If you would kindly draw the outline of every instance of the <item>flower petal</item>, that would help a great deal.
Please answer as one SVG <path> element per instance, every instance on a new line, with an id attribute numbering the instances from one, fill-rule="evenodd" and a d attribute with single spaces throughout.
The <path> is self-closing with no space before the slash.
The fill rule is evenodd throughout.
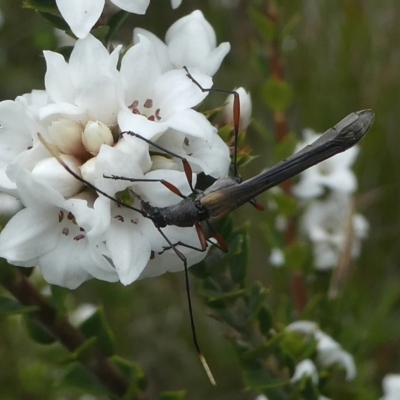
<path id="1" fill-rule="evenodd" d="M 56 0 L 57 7 L 75 35 L 79 38 L 85 38 L 99 18 L 104 7 L 104 0 Z"/>
<path id="2" fill-rule="evenodd" d="M 51 51 L 45 51 L 43 52 L 46 62 L 45 87 L 51 99 L 55 102 L 73 102 L 76 94 L 76 91 L 72 83 L 70 78 L 68 64 L 62 55 Z"/>
<path id="3" fill-rule="evenodd" d="M 59 239 L 58 236 L 53 234 L 55 225 L 58 220 L 56 209 L 52 210 L 46 209 L 27 208 L 20 211 L 9 221 L 0 234 L 0 253 L 1 257 L 17 262 L 30 260 L 36 258 L 49 251 L 57 245 Z"/>
<path id="4" fill-rule="evenodd" d="M 133 0 L 135 1 L 129 0 L 112 0 L 113 3 L 117 6 L 123 10 L 133 13 L 138 14 L 145 14 L 146 11 L 150 2 L 150 0 Z"/>
<path id="5" fill-rule="evenodd" d="M 166 72 L 174 68 L 173 67 L 169 59 L 168 53 L 168 49 L 165 43 L 154 34 L 151 32 L 141 28 L 135 28 L 133 32 L 133 41 L 134 45 L 140 42 L 140 37 L 144 37 L 148 39 L 151 43 L 156 53 L 162 72 Z"/>
<path id="6" fill-rule="evenodd" d="M 115 81 L 113 78 L 106 76 L 102 76 L 92 81 L 90 85 L 85 87 L 75 99 L 75 104 L 80 108 L 84 110 L 89 118 L 94 121 L 100 121 L 106 125 L 111 126 L 116 125 L 118 113 L 120 108 L 118 100 L 118 95 Z"/>
<path id="7" fill-rule="evenodd" d="M 128 107 L 135 101 L 142 103 L 154 97 L 153 92 L 153 87 L 155 83 L 161 75 L 161 66 L 159 63 L 157 55 L 150 41 L 147 37 L 139 35 L 139 42 L 130 48 L 124 56 L 121 62 L 121 66 L 120 73 L 123 80 L 125 93 L 125 103 Z"/>
<path id="8" fill-rule="evenodd" d="M 214 139 L 216 136 L 216 128 L 212 126 L 205 116 L 192 109 L 186 109 L 175 113 L 166 120 L 165 122 L 169 127 L 174 129 L 185 134 L 203 139 L 211 148 Z"/>
<path id="9" fill-rule="evenodd" d="M 172 70 L 165 73 L 156 81 L 155 95 L 154 95 L 157 106 L 161 109 L 162 117 L 167 117 L 175 111 L 184 110 L 198 105 L 208 94 L 208 92 L 204 92 L 187 77 L 186 72 L 182 69 L 177 70 Z M 192 77 L 204 88 L 207 89 L 212 87 L 212 79 L 207 75 L 193 71 Z"/>
<path id="10" fill-rule="evenodd" d="M 126 210 L 120 210 L 120 213 L 124 220 L 117 218 L 113 219 L 107 235 L 107 246 L 109 250 L 118 275 L 122 284 L 127 285 L 136 280 L 142 272 L 150 258 L 151 250 L 150 244 L 133 222 L 129 222 L 131 217 Z"/>
<path id="11" fill-rule="evenodd" d="M 69 288 L 70 289 L 74 289 L 81 285 L 84 282 L 92 278 L 85 270 L 82 266 L 82 255 L 85 251 L 84 244 L 77 242 L 73 243 L 70 239 L 60 235 L 60 244 L 52 250 L 41 256 L 39 262 L 41 271 L 45 280 L 49 283 Z"/>

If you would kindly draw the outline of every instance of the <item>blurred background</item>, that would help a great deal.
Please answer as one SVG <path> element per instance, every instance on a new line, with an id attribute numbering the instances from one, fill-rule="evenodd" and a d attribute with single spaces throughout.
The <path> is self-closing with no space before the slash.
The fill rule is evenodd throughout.
<path id="1" fill-rule="evenodd" d="M 399 211 L 400 197 L 400 2 L 393 0 L 339 0 L 334 2 L 281 0 L 275 2 L 279 25 L 286 32 L 278 47 L 282 61 L 284 79 L 292 88 L 293 100 L 285 115 L 289 130 L 300 138 L 301 130 L 308 127 L 322 133 L 352 111 L 370 108 L 376 112 L 375 123 L 362 144 L 355 168 L 359 183 L 355 206 L 370 222 L 369 236 L 363 243 L 361 256 L 355 263 L 338 297 L 328 303 L 327 297 L 314 301 L 327 302 L 323 307 L 309 308 L 298 318 L 315 320 L 355 358 L 359 374 L 352 385 L 352 399 L 378 399 L 381 395 L 381 382 L 384 374 L 400 372 L 400 215 Z M 197 279 L 192 279 L 195 314 L 201 346 L 219 385 L 212 388 L 205 376 L 192 345 L 183 274 L 178 273 L 137 282 L 128 287 L 96 281 L 88 282 L 67 296 L 71 310 L 86 302 L 102 306 L 116 338 L 117 353 L 139 363 L 148 377 L 148 399 L 157 398 L 157 392 L 168 390 L 186 390 L 189 400 L 212 399 L 225 400 L 254 399 L 257 393 L 245 390 L 235 353 L 229 341 L 230 331 L 222 324 L 208 316 L 209 312 L 196 293 Z M 263 104 L 261 86 L 270 72 L 269 49 L 258 36 L 248 8 L 266 9 L 269 2 L 244 0 L 184 0 L 180 8 L 172 11 L 169 1 L 152 0 L 146 16 L 129 15 L 118 35 L 123 44 L 130 42 L 133 27 L 143 27 L 163 38 L 168 28 L 175 20 L 199 8 L 216 31 L 218 42 L 230 41 L 232 49 L 214 79 L 215 87 L 230 89 L 243 86 L 251 92 L 253 101 L 253 123 L 248 130 L 246 139 L 257 158 L 241 170 L 243 177 L 248 178 L 277 162 L 274 151 L 275 136 L 272 112 Z M 0 319 L 0 399 L 75 399 L 81 396 L 80 392 L 58 388 L 56 382 L 64 367 L 58 361 L 68 353 L 58 345 L 45 346 L 32 343 L 18 317 L 4 319 Z M 37 14 L 22 7 L 22 1 L 0 0 L 0 100 L 10 99 L 34 89 L 42 89 L 45 65 L 41 50 L 58 48 L 57 40 L 50 25 Z M 268 210 L 261 215 L 248 204 L 232 214 L 234 226 L 249 222 L 251 254 L 248 281 L 260 280 L 270 290 L 270 306 L 281 325 L 293 321 L 288 268 L 274 269 L 269 262 L 271 247 L 263 226 L 269 221 Z M 307 275 L 307 284 L 313 295 L 329 286 L 330 272 Z M 222 104 L 223 99 L 219 94 L 209 95 L 203 109 Z M 258 199 L 267 205 L 267 193 Z M 38 285 L 44 285 L 35 274 Z"/>

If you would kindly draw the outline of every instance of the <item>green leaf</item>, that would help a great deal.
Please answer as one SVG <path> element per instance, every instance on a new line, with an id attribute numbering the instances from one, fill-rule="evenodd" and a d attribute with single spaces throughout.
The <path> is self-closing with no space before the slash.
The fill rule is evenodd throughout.
<path id="1" fill-rule="evenodd" d="M 319 391 L 314 385 L 310 376 L 308 375 L 304 375 L 300 381 L 296 382 L 296 386 L 298 387 L 298 390 L 304 400 L 318 400 L 319 398 Z"/>
<path id="2" fill-rule="evenodd" d="M 89 393 L 95 395 L 99 395 L 104 394 L 105 390 L 104 386 L 100 384 L 100 382 L 80 363 L 76 362 L 69 365 L 66 369 L 65 373 L 60 382 L 60 386 L 66 386 L 73 387 L 80 390 L 85 393 Z"/>
<path id="3" fill-rule="evenodd" d="M 120 27 L 129 14 L 128 12 L 121 10 L 112 16 L 108 23 L 109 28 L 105 38 L 106 43 L 109 43 L 113 36 Z"/>
<path id="4" fill-rule="evenodd" d="M 229 243 L 230 249 L 229 260 L 229 264 L 228 264 L 231 276 L 234 282 L 242 286 L 244 285 L 244 281 L 247 275 L 249 260 L 249 239 L 248 235 L 249 225 L 245 224 L 239 228 L 234 230 L 234 234 L 233 239 Z"/>
<path id="5" fill-rule="evenodd" d="M 29 336 L 37 343 L 45 345 L 55 343 L 56 339 L 53 334 L 46 329 L 36 320 L 29 317 L 24 317 L 24 320 Z"/>
<path id="6" fill-rule="evenodd" d="M 276 26 L 272 21 L 261 13 L 255 8 L 251 7 L 249 10 L 249 15 L 251 19 L 254 23 L 257 30 L 260 35 L 269 42 L 275 39 L 277 35 L 277 31 Z"/>
<path id="7" fill-rule="evenodd" d="M 144 373 L 140 365 L 117 355 L 113 355 L 110 360 L 116 367 L 122 371 L 122 372 L 130 382 L 135 383 L 140 389 L 144 390 L 146 386 L 146 378 Z"/>
<path id="8" fill-rule="evenodd" d="M 159 399 L 162 400 L 184 400 L 186 397 L 186 392 L 184 391 L 172 391 L 170 392 L 164 392 L 160 394 Z"/>
<path id="9" fill-rule="evenodd" d="M 292 101 L 293 95 L 293 91 L 291 86 L 287 82 L 279 80 L 274 77 L 269 77 L 262 87 L 262 97 L 264 102 L 269 108 L 275 112 L 284 112 L 288 108 Z"/>
<path id="10" fill-rule="evenodd" d="M 38 306 L 26 306 L 22 305 L 18 302 L 11 298 L 6 297 L 4 296 L 0 296 L 0 317 L 5 316 L 13 315 L 26 314 L 34 312 L 38 310 Z"/>
<path id="11" fill-rule="evenodd" d="M 297 200 L 293 197 L 286 194 L 282 192 L 271 192 L 270 195 L 275 200 L 276 204 L 278 207 L 278 214 L 282 215 L 288 218 L 295 216 L 298 209 L 298 207 Z"/>
<path id="12" fill-rule="evenodd" d="M 58 14 L 58 9 L 55 0 L 26 0 L 23 4 L 24 8 L 33 9 L 39 11 L 43 11 L 45 12 Z"/>
<path id="13" fill-rule="evenodd" d="M 143 371 L 139 365 L 135 363 L 123 358 L 115 355 L 110 358 L 110 360 L 124 375 L 129 383 L 129 386 L 124 395 L 122 399 L 125 400 L 137 399 L 142 391 L 146 389 L 146 378 Z"/>
<path id="14" fill-rule="evenodd" d="M 93 29 L 92 29 L 90 33 L 102 42 L 104 43 L 106 40 L 107 35 L 108 37 L 109 31 L 109 26 L 105 25 L 101 25 L 97 27 Z"/>
<path id="15" fill-rule="evenodd" d="M 273 320 L 272 313 L 264 303 L 259 311 L 258 316 L 258 320 L 260 329 L 263 334 L 268 337 L 273 326 Z"/>
<path id="16" fill-rule="evenodd" d="M 98 340 L 96 346 L 107 356 L 111 356 L 114 352 L 114 336 L 112 331 L 106 320 L 104 313 L 104 310 L 100 307 L 98 310 L 82 323 L 80 325 L 81 330 L 87 338 L 94 337 Z"/>
<path id="17" fill-rule="evenodd" d="M 238 298 L 242 297 L 246 294 L 246 290 L 244 289 L 240 289 L 238 290 L 226 292 L 215 292 L 211 291 L 203 290 L 199 293 L 202 293 L 200 294 L 206 297 L 208 303 L 218 302 L 223 301 L 234 300 Z"/>
<path id="18" fill-rule="evenodd" d="M 97 340 L 95 337 L 91 337 L 86 340 L 81 346 L 76 349 L 71 353 L 70 353 L 69 357 L 64 360 L 65 363 L 69 363 L 74 362 L 78 360 L 82 360 L 86 359 L 88 355 L 91 355 L 92 350 L 95 346 L 97 342 Z"/>
<path id="19" fill-rule="evenodd" d="M 255 282 L 251 288 L 247 302 L 248 306 L 248 313 L 247 323 L 249 324 L 254 323 L 262 307 L 265 303 L 266 296 L 267 294 L 265 289 L 260 282 Z"/>
<path id="20" fill-rule="evenodd" d="M 38 11 L 39 15 L 40 15 L 45 19 L 50 22 L 50 23 L 53 27 L 61 30 L 65 32 L 70 35 L 71 35 L 71 31 L 68 25 L 65 21 L 64 19 L 57 15 L 54 15 L 50 9 L 48 13 L 48 10 L 44 9 Z"/>
<path id="21" fill-rule="evenodd" d="M 282 334 L 282 352 L 294 358 L 298 361 L 300 361 L 308 358 L 312 359 L 316 353 L 316 349 L 318 342 L 312 335 L 305 337 L 301 334 L 297 332 L 293 332 L 283 331 Z"/>
<path id="22" fill-rule="evenodd" d="M 280 380 L 272 378 L 267 370 L 260 367 L 259 369 L 249 369 L 245 370 L 243 374 L 244 378 L 247 388 L 262 390 L 275 388 L 279 388 L 285 386 L 287 382 Z"/>

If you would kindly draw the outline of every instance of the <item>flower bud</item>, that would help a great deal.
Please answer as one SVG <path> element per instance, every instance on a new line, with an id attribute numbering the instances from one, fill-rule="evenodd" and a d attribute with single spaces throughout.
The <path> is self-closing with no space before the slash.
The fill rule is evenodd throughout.
<path id="1" fill-rule="evenodd" d="M 235 90 L 239 95 L 240 108 L 239 131 L 240 132 L 246 129 L 249 125 L 251 121 L 252 107 L 251 96 L 244 88 L 241 87 Z M 221 117 L 222 125 L 234 125 L 234 95 L 232 94 L 227 97 L 224 108 L 222 110 Z"/>
<path id="2" fill-rule="evenodd" d="M 177 166 L 176 162 L 166 157 L 157 155 L 151 156 L 152 164 L 151 170 L 157 170 L 161 169 L 172 170 L 178 170 L 178 166 Z"/>
<path id="3" fill-rule="evenodd" d="M 73 196 L 79 192 L 84 184 L 75 178 L 53 157 L 51 158 L 47 158 L 40 161 L 36 164 L 32 171 L 32 175 L 42 180 L 58 191 L 65 197 L 69 197 Z M 62 160 L 70 167 L 72 171 L 79 175 L 80 175 L 79 167 L 80 163 L 75 157 L 68 155 L 61 155 Z"/>
<path id="4" fill-rule="evenodd" d="M 69 119 L 62 118 L 52 122 L 48 129 L 48 130 L 52 143 L 56 145 L 61 152 L 65 154 L 69 154 L 77 157 L 81 157 L 87 154 L 85 149 L 82 143 L 82 136 L 83 126 L 79 123 L 73 120 Z"/>
<path id="5" fill-rule="evenodd" d="M 109 127 L 103 123 L 98 121 L 89 121 L 86 125 L 83 132 L 82 137 L 82 142 L 87 151 L 94 156 L 95 156 L 99 153 L 101 145 L 106 144 L 111 146 L 113 143 L 113 138 L 112 133 Z"/>
<path id="6" fill-rule="evenodd" d="M 95 185 L 95 179 L 96 173 L 95 175 L 96 169 L 95 170 L 96 162 L 96 158 L 91 158 L 82 165 L 81 164 L 80 171 L 83 178 L 83 179 L 94 185 Z"/>

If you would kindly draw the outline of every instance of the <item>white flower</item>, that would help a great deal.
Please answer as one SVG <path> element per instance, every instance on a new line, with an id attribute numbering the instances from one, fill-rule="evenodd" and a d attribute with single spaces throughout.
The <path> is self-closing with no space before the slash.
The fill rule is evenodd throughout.
<path id="1" fill-rule="evenodd" d="M 110 54 L 98 40 L 90 35 L 77 41 L 68 62 L 59 54 L 49 51 L 45 52 L 47 67 L 45 82 L 46 91 L 35 91 L 11 101 L 0 102 L 0 189 L 21 200 L 25 207 L 11 219 L 0 235 L 0 255 L 17 266 L 39 266 L 46 280 L 53 284 L 75 288 L 88 279 L 95 278 L 112 282 L 119 281 L 126 285 L 140 278 L 183 269 L 183 264 L 171 248 L 171 244 L 184 243 L 195 249 L 179 246 L 179 251 L 187 256 L 188 267 L 205 257 L 206 251 L 196 251 L 201 246 L 195 227 L 185 228 L 170 226 L 163 230 L 170 243 L 159 232 L 150 218 L 142 209 L 142 201 L 147 201 L 154 207 L 167 207 L 178 203 L 182 199 L 159 182 L 131 182 L 127 180 L 106 179 L 104 175 L 122 176 L 135 179 L 161 179 L 169 182 L 187 196 L 192 193 L 181 160 L 177 157 L 172 158 L 158 149 L 156 157 L 151 153 L 149 144 L 127 132 L 136 132 L 145 138 L 164 145 L 188 160 L 193 166 L 192 184 L 196 184 L 196 173 L 204 172 L 217 178 L 227 175 L 230 161 L 228 148 L 219 137 L 216 130 L 203 115 L 191 109 L 206 97 L 186 75 L 184 70 L 174 70 L 163 72 L 152 44 L 145 36 L 123 56 L 121 63 L 121 70 L 117 69 L 120 47 Z M 54 153 L 58 153 L 74 172 L 111 196 L 121 193 L 132 208 L 122 207 L 104 196 L 100 196 L 69 175 L 38 139 L 38 133 L 48 142 Z M 208 88 L 212 83 L 211 78 L 199 72 L 194 72 L 195 78 Z"/>
<path id="2" fill-rule="evenodd" d="M 400 374 L 389 374 L 384 377 L 382 384 L 384 393 L 384 396 L 379 400 L 400 400 Z"/>
<path id="3" fill-rule="evenodd" d="M 318 372 L 316 366 L 311 360 L 307 359 L 300 362 L 300 363 L 296 365 L 296 368 L 292 378 L 291 377 L 291 382 L 295 382 L 300 380 L 305 376 L 310 376 L 312 381 L 314 385 L 317 385 L 319 380 L 318 376 Z"/>
<path id="4" fill-rule="evenodd" d="M 174 9 L 178 8 L 181 5 L 182 1 L 183 0 L 171 0 L 171 7 Z"/>
<path id="5" fill-rule="evenodd" d="M 320 270 L 325 270 L 333 268 L 337 266 L 340 256 L 346 247 L 350 242 L 351 250 L 351 258 L 358 258 L 361 248 L 361 240 L 367 236 L 368 230 L 368 223 L 364 217 L 359 214 L 353 214 L 352 205 L 352 200 L 348 195 L 337 192 L 332 192 L 327 198 L 319 200 L 314 200 L 309 204 L 301 221 L 301 226 L 306 235 L 312 243 L 314 256 L 315 267 Z"/>
<path id="6" fill-rule="evenodd" d="M 275 267 L 280 267 L 284 265 L 285 261 L 285 256 L 281 249 L 277 248 L 273 248 L 271 251 L 270 257 L 269 258 L 269 262 Z"/>
<path id="7" fill-rule="evenodd" d="M 97 224 L 97 213 L 86 206 L 87 201 L 82 199 L 73 199 L 65 200 L 63 196 L 49 185 L 36 178 L 26 170 L 20 170 L 16 184 L 20 192 L 20 197 L 26 208 L 18 212 L 8 223 L 0 235 L 0 242 L 1 256 L 7 259 L 10 263 L 20 266 L 32 266 L 39 264 L 43 275 L 46 281 L 52 284 L 62 285 L 71 289 L 75 288 L 85 281 L 93 277 L 109 281 L 117 281 L 118 277 L 113 267 L 104 256 L 106 250 L 104 246 L 97 246 L 89 241 L 87 237 L 87 231 Z M 81 218 L 85 219 L 87 223 L 78 225 L 77 221 Z M 87 230 L 81 226 L 86 225 Z"/>
<path id="8" fill-rule="evenodd" d="M 69 314 L 69 319 L 72 324 L 76 326 L 80 325 L 83 322 L 89 318 L 97 311 L 97 307 L 93 304 L 89 303 L 86 303 L 79 305 L 73 312 Z"/>
<path id="9" fill-rule="evenodd" d="M 238 93 L 239 97 L 240 110 L 239 131 L 240 132 L 246 129 L 249 125 L 251 121 L 252 109 L 252 105 L 250 93 L 245 90 L 245 89 L 241 87 L 234 90 Z M 224 106 L 221 113 L 221 119 L 223 125 L 234 125 L 234 95 L 230 94 L 227 98 Z"/>
<path id="10" fill-rule="evenodd" d="M 224 58 L 230 49 L 230 44 L 226 42 L 222 43 L 217 47 L 216 42 L 216 35 L 214 30 L 204 17 L 201 11 L 197 10 L 177 21 L 168 29 L 165 39 L 165 43 L 152 33 L 146 30 L 139 28 L 135 28 L 133 38 L 134 43 L 138 42 L 141 36 L 147 37 L 152 43 L 157 52 L 157 56 L 164 72 L 172 69 L 181 68 L 186 65 L 190 72 L 197 71 L 201 72 L 209 76 L 213 76 L 219 68 Z"/>
<path id="11" fill-rule="evenodd" d="M 0 217 L 8 217 L 13 215 L 20 210 L 23 206 L 19 200 L 14 197 L 4 193 L 0 193 Z"/>
<path id="12" fill-rule="evenodd" d="M 203 115 L 191 109 L 205 98 L 207 94 L 201 91 L 187 78 L 184 69 L 162 72 L 153 45 L 144 35 L 137 44 L 128 50 L 121 63 L 121 75 L 123 88 L 125 108 L 119 113 L 118 121 L 122 131 L 130 130 L 144 135 L 149 139 L 153 139 L 158 135 L 170 128 L 182 133 L 197 137 L 205 138 L 211 147 L 216 131 Z M 207 88 L 212 84 L 212 80 L 206 75 L 199 73 L 194 73 L 195 79 Z"/>
<path id="13" fill-rule="evenodd" d="M 317 342 L 317 362 L 323 367 L 328 367 L 338 363 L 346 372 L 346 380 L 351 380 L 355 378 L 356 374 L 356 369 L 353 358 L 349 353 L 343 350 L 340 344 L 319 329 L 316 323 L 309 321 L 296 321 L 286 327 L 286 330 L 293 332 L 298 332 L 307 335 L 313 335 L 313 336 Z"/>
<path id="14" fill-rule="evenodd" d="M 105 4 L 105 0 L 56 0 L 57 6 L 62 16 L 68 24 L 74 34 L 80 39 L 85 38 L 102 14 Z M 126 11 L 137 14 L 143 14 L 145 13 L 150 2 L 150 0 L 111 0 L 114 5 Z"/>
<path id="15" fill-rule="evenodd" d="M 357 186 L 357 182 L 354 174 L 350 169 L 358 153 L 358 147 L 354 146 L 346 151 L 330 158 L 308 169 L 301 174 L 299 183 L 293 187 L 292 191 L 294 195 L 302 199 L 308 199 L 317 197 L 322 195 L 326 189 L 350 194 L 355 192 Z M 304 141 L 296 146 L 296 152 L 308 145 L 321 136 L 310 129 L 303 131 Z"/>

